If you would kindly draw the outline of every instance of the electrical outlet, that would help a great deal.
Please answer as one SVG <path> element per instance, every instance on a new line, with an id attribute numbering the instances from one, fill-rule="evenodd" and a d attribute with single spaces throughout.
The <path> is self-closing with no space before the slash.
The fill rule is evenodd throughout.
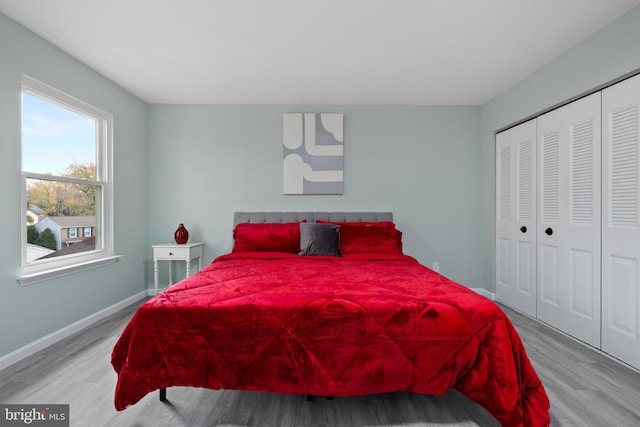
<path id="1" fill-rule="evenodd" d="M 432 269 L 437 272 L 439 272 L 440 265 L 438 261 L 434 261 L 432 264 Z"/>

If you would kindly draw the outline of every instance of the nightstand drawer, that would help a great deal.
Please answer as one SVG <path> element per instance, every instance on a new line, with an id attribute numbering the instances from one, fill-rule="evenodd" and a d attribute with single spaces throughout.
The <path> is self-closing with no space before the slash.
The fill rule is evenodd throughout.
<path id="1" fill-rule="evenodd" d="M 155 260 L 168 260 L 175 259 L 184 260 L 188 257 L 189 253 L 189 247 L 180 248 L 182 247 L 156 247 L 153 252 Z"/>

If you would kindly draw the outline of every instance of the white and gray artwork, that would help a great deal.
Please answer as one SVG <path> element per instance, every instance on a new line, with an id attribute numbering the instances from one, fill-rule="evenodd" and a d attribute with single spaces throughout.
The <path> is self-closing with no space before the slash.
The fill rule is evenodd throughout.
<path id="1" fill-rule="evenodd" d="M 343 194 L 344 185 L 343 176 L 344 165 L 343 150 L 344 145 L 343 132 L 343 114 L 315 113 L 285 113 L 283 117 L 283 140 L 284 144 L 283 163 L 284 194 Z"/>

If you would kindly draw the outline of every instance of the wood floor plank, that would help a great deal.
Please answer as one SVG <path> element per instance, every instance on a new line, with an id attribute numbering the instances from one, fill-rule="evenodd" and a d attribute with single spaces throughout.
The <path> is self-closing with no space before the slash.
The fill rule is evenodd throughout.
<path id="1" fill-rule="evenodd" d="M 210 390 L 184 387 L 168 388 L 169 403 L 159 403 L 157 392 L 148 395 L 135 405 L 121 412 L 114 411 L 113 400 L 116 376 L 110 364 L 111 351 L 119 335 L 137 307 L 133 305 L 58 343 L 0 372 L 0 403 L 70 403 L 71 426 L 120 426 L 124 427 L 195 426 L 412 426 L 494 427 L 499 425 L 488 412 L 455 391 L 449 391 L 443 396 L 427 396 L 408 393 L 395 393 L 328 400 L 319 396 L 309 403 L 304 395 L 286 395 L 270 393 Z M 546 388 L 552 404 L 551 414 L 553 426 L 640 426 L 640 373 L 609 358 L 538 322 L 504 307 L 505 311 L 513 322 L 522 338 L 529 356 Z"/>

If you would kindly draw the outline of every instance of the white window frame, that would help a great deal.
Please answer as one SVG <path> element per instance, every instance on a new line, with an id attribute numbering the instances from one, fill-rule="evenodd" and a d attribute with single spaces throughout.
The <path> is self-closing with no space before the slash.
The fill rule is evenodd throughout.
<path id="1" fill-rule="evenodd" d="M 76 227 L 69 227 L 68 232 L 68 238 L 77 238 L 78 236 L 78 228 Z M 73 229 L 73 233 L 72 231 Z"/>
<path id="2" fill-rule="evenodd" d="M 115 262 L 119 257 L 113 254 L 113 208 L 111 203 L 113 195 L 113 168 L 112 163 L 113 141 L 113 115 L 28 76 L 22 75 L 22 93 L 27 93 L 84 116 L 96 120 L 96 180 L 89 183 L 100 188 L 99 195 L 96 199 L 96 249 L 79 253 L 28 262 L 27 257 L 27 240 L 24 221 L 21 222 L 22 271 L 18 279 L 19 285 L 28 285 Z M 51 175 L 22 170 L 21 189 L 21 218 L 26 218 L 27 204 L 26 184 L 28 179 L 53 180 Z M 55 176 L 54 181 L 78 184 L 86 184 L 88 180 Z"/>
<path id="3" fill-rule="evenodd" d="M 83 236 L 86 237 L 91 237 L 92 235 L 92 227 L 83 227 Z"/>

